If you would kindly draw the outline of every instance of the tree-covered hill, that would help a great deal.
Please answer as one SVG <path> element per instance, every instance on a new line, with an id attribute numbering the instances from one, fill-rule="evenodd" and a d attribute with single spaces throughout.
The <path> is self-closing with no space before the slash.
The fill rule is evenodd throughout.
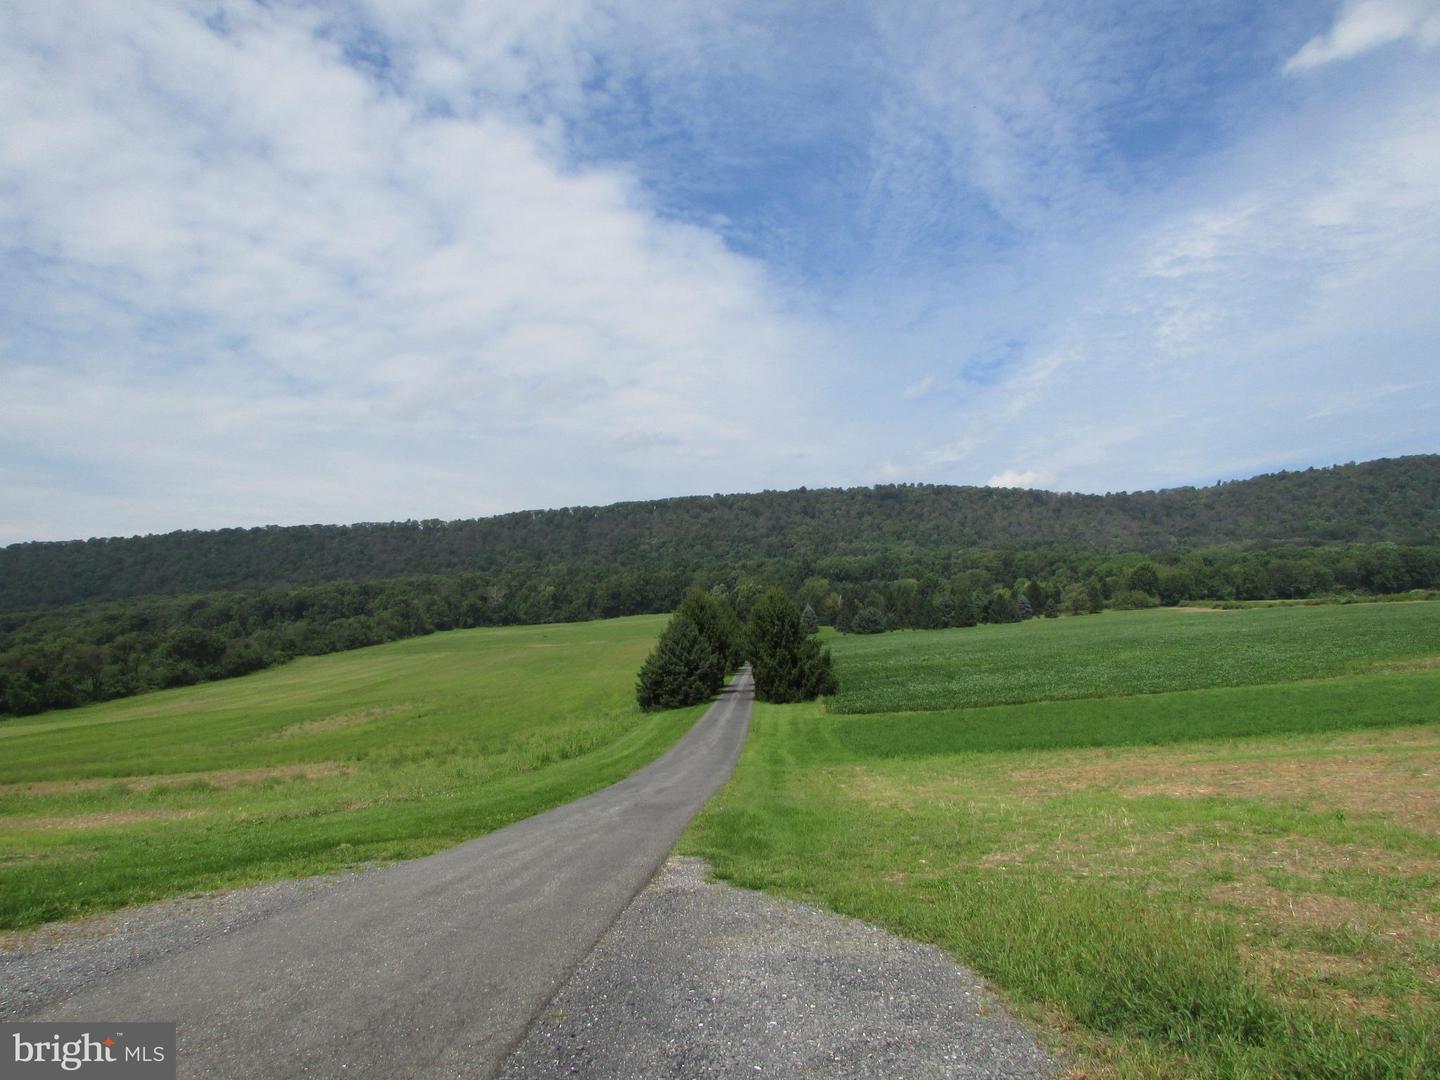
<path id="1" fill-rule="evenodd" d="M 1277 545 L 1388 541 L 1404 544 L 1433 544 L 1440 535 L 1440 455 L 1422 455 L 1269 475 L 1207 487 L 1102 495 L 1061 494 L 1020 489 L 911 485 L 706 496 L 516 513 L 473 520 L 186 531 L 154 536 L 15 544 L 0 550 L 0 612 L 160 594 L 192 594 L 460 572 L 513 574 L 558 568 L 687 575 L 724 566 L 802 563 L 821 576 L 856 577 L 857 561 L 979 548 L 1010 550 L 1055 546 L 1113 552 L 1170 553 L 1221 544 Z"/>

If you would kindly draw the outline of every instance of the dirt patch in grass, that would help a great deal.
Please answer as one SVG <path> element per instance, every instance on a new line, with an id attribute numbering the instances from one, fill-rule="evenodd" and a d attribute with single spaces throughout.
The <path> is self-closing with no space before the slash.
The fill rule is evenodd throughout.
<path id="1" fill-rule="evenodd" d="M 326 733 L 353 727 L 372 721 L 412 711 L 416 708 L 413 703 L 402 703 L 395 705 L 354 710 L 330 715 L 323 718 L 286 726 L 276 733 L 276 738 L 286 738 L 314 734 Z"/>
<path id="2" fill-rule="evenodd" d="M 50 795 L 117 787 L 123 787 L 129 793 L 145 792 L 158 787 L 176 787 L 203 781 L 213 787 L 224 788 L 260 783 L 270 779 L 319 779 L 348 774 L 351 769 L 336 762 L 318 762 L 304 764 L 146 776 L 93 778 L 65 781 L 46 781 L 0 785 L 0 795 Z"/>

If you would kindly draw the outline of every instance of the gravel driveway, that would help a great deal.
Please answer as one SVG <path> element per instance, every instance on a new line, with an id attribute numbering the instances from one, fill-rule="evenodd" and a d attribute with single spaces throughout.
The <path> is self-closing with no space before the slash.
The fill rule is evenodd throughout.
<path id="1" fill-rule="evenodd" d="M 502 1072 L 503 1080 L 752 1077 L 812 1078 L 1053 1077 L 1061 1063 L 972 975 L 939 950 L 815 908 L 705 880 L 705 863 L 695 858 L 672 858 L 623 914 L 537 1020 Z"/>

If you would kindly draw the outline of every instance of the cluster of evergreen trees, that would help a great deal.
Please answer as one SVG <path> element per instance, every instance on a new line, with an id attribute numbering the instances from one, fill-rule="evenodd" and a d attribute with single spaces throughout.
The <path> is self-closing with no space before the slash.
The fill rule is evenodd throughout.
<path id="1" fill-rule="evenodd" d="M 733 609 L 725 599 L 697 588 L 690 590 L 674 613 L 639 673 L 636 694 L 639 705 L 646 710 L 681 707 L 705 701 L 721 689 L 728 673 L 742 664 L 744 635 Z"/>
<path id="2" fill-rule="evenodd" d="M 836 685 L 829 651 L 820 649 L 813 619 L 808 627 L 803 613 L 782 589 L 770 588 L 754 606 L 743 629 L 729 601 L 723 595 L 692 588 L 676 610 L 638 676 L 636 694 L 639 705 L 646 710 L 687 706 L 707 700 L 723 686 L 727 673 L 736 669 L 744 658 L 750 661 L 758 697 L 771 702 L 801 701 L 834 692 Z"/>

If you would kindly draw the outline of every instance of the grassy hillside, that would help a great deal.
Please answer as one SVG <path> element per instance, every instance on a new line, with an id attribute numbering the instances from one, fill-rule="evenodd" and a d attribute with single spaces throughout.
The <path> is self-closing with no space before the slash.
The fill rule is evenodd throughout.
<path id="1" fill-rule="evenodd" d="M 174 690 L 0 725 L 0 926 L 15 927 L 204 888 L 308 874 L 365 862 L 417 856 L 477 835 L 616 781 L 656 756 L 688 727 L 700 709 L 643 716 L 633 702 L 633 676 L 658 634 L 664 619 L 640 617 L 607 622 L 452 632 L 294 664 L 224 683 Z"/>
<path id="2" fill-rule="evenodd" d="M 892 569 L 964 548 L 1031 549 L 1049 546 L 1148 553 L 1218 544 L 1381 541 L 1428 545 L 1440 530 L 1440 455 L 1425 455 L 1264 476 L 1208 487 L 1103 495 L 1078 495 L 1016 489 L 911 485 L 706 496 L 516 513 L 478 520 L 189 531 L 158 536 L 12 545 L 0 550 L 0 612 L 144 595 L 196 593 L 465 572 L 517 575 L 565 569 L 557 583 L 604 575 L 619 613 L 637 611 L 627 593 L 655 586 L 615 577 L 617 571 L 656 577 L 727 569 L 815 564 L 801 573 L 853 579 L 896 577 Z"/>
<path id="3" fill-rule="evenodd" d="M 941 946 L 986 975 L 1068 1046 L 1086 1074 L 1144 1076 L 1429 1077 L 1440 1071 L 1440 646 L 1440 605 L 1380 605 L 1367 609 L 1293 609 L 1214 616 L 1151 612 L 837 641 L 835 666 L 849 701 L 921 711 L 836 715 L 815 704 L 759 707 L 737 774 L 682 842 L 730 881 L 805 898 Z M 958 701 L 1003 697 L 1006 678 L 1020 680 L 1025 703 L 956 709 Z"/>

